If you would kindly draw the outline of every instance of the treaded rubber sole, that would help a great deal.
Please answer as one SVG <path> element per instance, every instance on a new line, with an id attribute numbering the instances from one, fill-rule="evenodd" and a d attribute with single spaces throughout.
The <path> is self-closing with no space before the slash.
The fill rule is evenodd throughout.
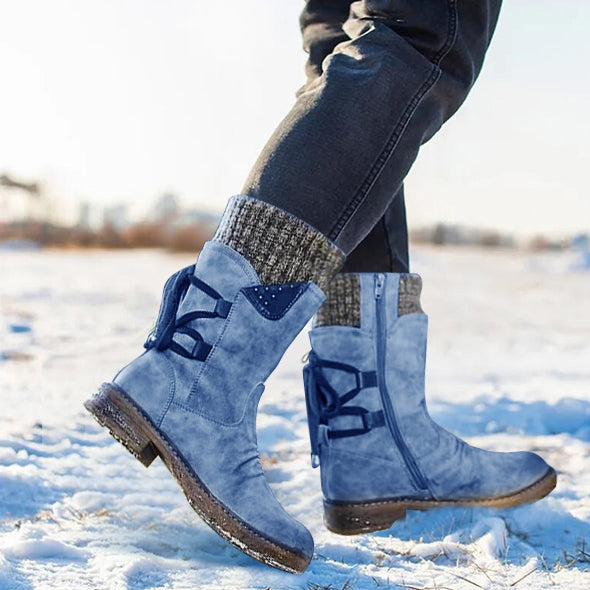
<path id="1" fill-rule="evenodd" d="M 147 468 L 158 455 L 179 485 L 192 508 L 219 535 L 244 553 L 265 564 L 292 573 L 303 573 L 307 568 L 311 560 L 311 556 L 307 556 L 280 545 L 262 535 L 240 519 L 219 501 L 207 488 L 175 447 L 120 387 L 112 383 L 102 383 L 98 393 L 84 403 L 84 407 L 91 413 L 100 425 L 107 428 L 112 436 Z"/>
<path id="2" fill-rule="evenodd" d="M 505 508 L 533 502 L 541 499 L 550 493 L 556 486 L 557 473 L 551 468 L 547 474 L 530 486 L 514 494 L 493 498 L 462 500 L 424 500 L 396 499 L 354 503 L 333 502 L 328 500 L 324 500 L 324 524 L 332 532 L 343 535 L 354 535 L 389 529 L 395 521 L 405 519 L 407 510 L 426 510 L 449 506 L 481 506 Z"/>

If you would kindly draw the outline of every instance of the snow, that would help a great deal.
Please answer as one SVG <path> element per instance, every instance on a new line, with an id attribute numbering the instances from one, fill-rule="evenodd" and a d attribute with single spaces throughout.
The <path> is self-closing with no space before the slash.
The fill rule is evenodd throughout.
<path id="1" fill-rule="evenodd" d="M 590 274 L 580 252 L 542 254 L 419 247 L 412 265 L 424 278 L 423 306 L 429 314 L 430 330 L 427 377 L 429 407 L 435 419 L 470 442 L 494 450 L 533 450 L 543 455 L 560 472 L 556 491 L 539 503 L 510 509 L 448 508 L 427 512 L 412 512 L 389 531 L 347 538 L 332 534 L 322 526 L 319 469 L 311 470 L 300 361 L 309 348 L 305 333 L 297 339 L 268 383 L 259 410 L 258 433 L 265 471 L 275 493 L 287 509 L 310 529 L 317 543 L 314 559 L 306 574 L 295 576 L 265 567 L 227 544 L 198 519 L 159 460 L 147 470 L 95 424 L 80 405 L 102 381 L 110 379 L 121 365 L 136 356 L 154 320 L 164 280 L 178 268 L 194 262 L 191 256 L 148 251 L 118 252 L 2 251 L 0 264 L 0 590 L 74 589 L 128 590 L 210 588 L 337 589 L 410 588 L 495 589 L 590 588 Z"/>

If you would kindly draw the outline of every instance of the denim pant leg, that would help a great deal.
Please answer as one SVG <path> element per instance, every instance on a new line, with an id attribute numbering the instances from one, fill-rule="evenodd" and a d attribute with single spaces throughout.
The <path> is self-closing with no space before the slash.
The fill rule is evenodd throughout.
<path id="1" fill-rule="evenodd" d="M 348 40 L 339 43 L 323 63 L 323 73 L 299 95 L 291 111 L 278 127 L 265 147 L 244 186 L 243 193 L 283 208 L 301 218 L 336 242 L 348 256 L 375 226 L 387 210 L 417 155 L 419 149 L 461 105 L 478 75 L 498 17 L 501 0 L 424 0 L 419 3 L 409 0 L 360 0 L 352 4 L 349 19 L 343 24 Z"/>
<path id="2" fill-rule="evenodd" d="M 374 227 L 348 256 L 342 272 L 409 272 L 409 252 L 407 224 L 403 185 L 393 198 L 385 213 Z M 349 39 L 342 27 L 349 16 L 352 0 L 308 0 L 300 18 L 300 23 L 304 49 L 309 54 L 306 66 L 307 82 L 300 92 L 306 92 L 307 86 L 314 83 L 323 73 L 322 63 L 338 44 Z"/>
<path id="3" fill-rule="evenodd" d="M 348 256 L 341 271 L 345 273 L 350 272 L 358 273 L 371 272 L 388 272 L 405 273 L 410 271 L 409 262 L 409 245 L 404 193 L 403 185 L 393 198 L 385 213 L 377 223 Z"/>
<path id="4" fill-rule="evenodd" d="M 336 46 L 340 43 L 350 39 L 343 29 L 343 25 L 349 17 L 352 0 L 307 0 L 299 20 L 303 43 L 303 48 L 308 54 L 308 59 L 306 65 L 307 82 L 300 92 L 305 91 L 308 85 L 314 83 L 323 73 L 322 63 L 327 56 L 331 54 Z"/>

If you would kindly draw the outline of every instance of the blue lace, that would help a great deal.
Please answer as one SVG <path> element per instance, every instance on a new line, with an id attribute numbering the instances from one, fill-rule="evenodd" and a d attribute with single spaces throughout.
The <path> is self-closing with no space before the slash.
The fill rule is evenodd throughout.
<path id="1" fill-rule="evenodd" d="M 329 439 L 335 439 L 365 434 L 374 428 L 386 424 L 382 410 L 371 412 L 362 406 L 354 405 L 345 405 L 352 401 L 364 388 L 377 387 L 377 376 L 375 371 L 359 371 L 355 366 L 321 359 L 313 350 L 309 356 L 309 363 L 304 369 L 306 384 L 306 400 L 312 452 L 312 464 L 316 461 L 319 454 L 319 434 L 322 427 Z M 355 375 L 356 387 L 340 395 L 330 384 L 324 373 L 324 369 L 340 370 Z M 336 430 L 328 427 L 328 421 L 334 417 L 343 415 L 358 416 L 362 422 L 359 428 Z"/>
<path id="2" fill-rule="evenodd" d="M 198 331 L 186 325 L 195 319 L 212 318 L 227 318 L 232 304 L 223 298 L 217 291 L 207 284 L 194 276 L 195 264 L 179 271 L 170 277 L 166 283 L 156 326 L 143 346 L 148 350 L 154 348 L 161 351 L 168 349 L 186 358 L 204 361 L 213 347 L 206 342 Z M 198 311 L 188 312 L 177 319 L 178 306 L 191 284 L 217 301 L 213 311 Z M 177 332 L 190 336 L 194 341 L 194 345 L 190 351 L 172 339 Z"/>

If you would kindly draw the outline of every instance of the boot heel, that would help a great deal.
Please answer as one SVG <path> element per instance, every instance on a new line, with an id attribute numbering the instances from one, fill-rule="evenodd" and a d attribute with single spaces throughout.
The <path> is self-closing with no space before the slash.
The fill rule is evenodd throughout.
<path id="1" fill-rule="evenodd" d="M 112 436 L 119 442 L 135 457 L 147 468 L 159 455 L 157 448 L 143 431 L 139 422 L 132 414 L 133 410 L 128 402 L 109 384 L 103 384 L 98 393 L 84 403 L 85 408 L 91 413 L 100 425 L 107 428 Z"/>
<path id="2" fill-rule="evenodd" d="M 343 535 L 355 535 L 389 529 L 395 521 L 405 519 L 406 509 L 402 507 L 384 502 L 349 504 L 337 504 L 324 500 L 324 523 L 329 530 L 335 533 Z"/>

